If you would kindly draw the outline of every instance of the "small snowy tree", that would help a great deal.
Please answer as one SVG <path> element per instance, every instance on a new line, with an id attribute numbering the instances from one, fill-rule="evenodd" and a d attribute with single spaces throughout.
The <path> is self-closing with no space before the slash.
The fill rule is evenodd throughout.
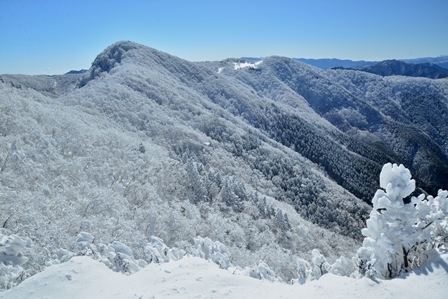
<path id="1" fill-rule="evenodd" d="M 145 247 L 145 252 L 146 258 L 149 263 L 161 263 L 180 260 L 185 254 L 184 250 L 176 248 L 168 248 L 163 241 L 163 240 L 154 236 L 151 236 L 151 243 L 148 243 Z"/>
<path id="2" fill-rule="evenodd" d="M 131 274 L 139 271 L 140 267 L 146 263 L 135 259 L 132 251 L 129 247 L 120 242 L 116 241 L 108 245 L 100 243 L 95 245 L 94 242 L 94 236 L 86 232 L 81 232 L 77 237 L 76 241 L 80 250 L 77 255 L 84 255 L 91 256 L 92 258 L 100 261 L 110 268 L 117 272 L 121 272 L 127 274 Z"/>
<path id="3" fill-rule="evenodd" d="M 187 163 L 187 173 L 189 180 L 190 189 L 189 187 L 188 195 L 192 203 L 197 203 L 205 201 L 205 196 L 206 192 L 203 185 L 200 174 L 199 173 L 196 167 L 196 164 L 192 158 L 190 158 Z"/>
<path id="4" fill-rule="evenodd" d="M 403 166 L 389 163 L 383 166 L 380 176 L 380 185 L 381 189 L 376 192 L 372 201 L 373 207 L 369 218 L 366 222 L 367 228 L 363 229 L 362 233 L 365 237 L 363 245 L 358 251 L 355 259 L 360 275 L 377 276 L 384 278 L 392 278 L 419 266 L 424 262 L 426 255 L 424 251 L 444 243 L 448 234 L 447 216 L 448 212 L 448 192 L 439 190 L 439 196 L 435 198 L 430 196 L 426 200 L 424 195 L 413 197 L 407 201 L 403 200 L 415 190 L 415 182 L 411 177 L 410 171 Z"/>
<path id="5" fill-rule="evenodd" d="M 297 260 L 297 265 L 298 283 L 300 284 L 304 284 L 312 275 L 312 270 L 311 266 L 306 260 L 299 258 Z"/>
<path id="6" fill-rule="evenodd" d="M 250 277 L 262 280 L 267 280 L 272 282 L 277 281 L 282 281 L 280 277 L 276 275 L 274 271 L 270 268 L 268 264 L 261 260 L 260 260 L 258 264 L 252 267 L 250 267 L 248 274 Z"/>
<path id="7" fill-rule="evenodd" d="M 444 190 L 439 190 L 436 198 L 430 195 L 426 199 L 417 201 L 416 209 L 418 210 L 418 220 L 417 225 L 423 232 L 423 237 L 429 244 L 428 245 L 433 248 L 444 246 L 448 245 L 448 191 Z"/>
<path id="8" fill-rule="evenodd" d="M 8 289 L 13 287 L 32 275 L 36 273 L 33 265 L 29 265 L 30 259 L 29 257 L 34 254 L 34 245 L 30 239 L 21 237 L 13 234 L 9 234 L 7 230 L 3 229 L 0 229 L 0 289 Z"/>
<path id="9" fill-rule="evenodd" d="M 330 268 L 330 264 L 326 261 L 326 258 L 322 255 L 318 249 L 313 249 L 312 252 L 312 256 L 313 270 L 312 274 L 314 279 L 317 279 L 328 272 Z"/>
<path id="10" fill-rule="evenodd" d="M 378 275 L 384 278 L 392 278 L 407 270 L 408 266 L 407 255 L 416 242 L 415 238 L 416 230 L 414 226 L 417 216 L 417 211 L 414 207 L 414 204 L 405 204 L 403 199 L 411 194 L 415 189 L 415 181 L 411 179 L 410 171 L 402 165 L 391 164 L 389 163 L 383 166 L 380 176 L 380 187 L 384 189 L 376 192 L 372 201 L 373 205 L 373 209 L 370 214 L 370 218 L 366 222 L 367 228 L 363 229 L 362 233 L 365 237 L 363 245 L 358 251 L 358 265 L 361 273 L 366 273 L 366 267 L 370 267 L 374 266 Z"/>
<path id="11" fill-rule="evenodd" d="M 330 270 L 328 271 L 333 274 L 341 276 L 350 276 L 355 270 L 355 266 L 352 260 L 353 259 L 348 259 L 342 256 L 336 260 L 331 266 Z"/>
<path id="12" fill-rule="evenodd" d="M 231 266 L 230 257 L 230 253 L 227 247 L 223 244 L 218 241 L 213 242 L 208 238 L 203 238 L 199 236 L 194 239 L 194 245 L 191 249 L 193 256 L 200 257 L 207 260 L 211 260 L 220 266 L 220 268 L 225 269 L 229 268 Z"/>
<path id="13" fill-rule="evenodd" d="M 114 260 L 114 267 L 113 269 L 117 272 L 121 272 L 127 274 L 131 274 L 137 272 L 140 268 L 137 261 L 134 258 L 132 250 L 127 246 L 120 242 L 114 241 L 110 246 L 114 249 L 115 253 Z"/>

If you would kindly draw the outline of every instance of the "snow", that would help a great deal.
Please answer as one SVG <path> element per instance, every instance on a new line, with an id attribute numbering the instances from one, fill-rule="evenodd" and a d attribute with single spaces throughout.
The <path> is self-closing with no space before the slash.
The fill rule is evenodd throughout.
<path id="1" fill-rule="evenodd" d="M 257 68 L 263 61 L 261 60 L 254 63 L 246 62 L 238 63 L 234 63 L 234 69 L 237 70 L 250 67 L 255 68 Z"/>
<path id="2" fill-rule="evenodd" d="M 391 196 L 395 199 L 399 198 L 402 203 L 401 199 L 411 194 L 415 189 L 415 180 L 411 179 L 411 175 L 410 170 L 406 169 L 404 165 L 400 165 L 388 163 L 383 166 L 380 176 L 380 187 L 386 190 L 386 193 Z"/>
<path id="3" fill-rule="evenodd" d="M 178 261 L 160 264 L 150 264 L 140 271 L 131 275 L 126 275 L 112 271 L 103 264 L 88 257 L 75 257 L 65 263 L 49 267 L 42 272 L 28 279 L 16 287 L 0 294 L 0 298 L 14 299 L 19 298 L 116 298 L 269 298 L 359 298 L 365 296 L 372 298 L 393 298 L 397 299 L 426 298 L 436 299 L 445 298 L 448 290 L 448 252 L 433 256 L 423 268 L 392 280 L 374 280 L 367 278 L 357 279 L 335 275 L 330 273 L 324 275 L 318 280 L 307 282 L 303 285 L 272 282 L 233 274 L 235 269 L 223 270 L 212 262 L 196 257 L 186 257 Z"/>
<path id="4" fill-rule="evenodd" d="M 360 271 L 363 275 L 387 278 L 395 277 L 411 269 L 416 269 L 424 263 L 428 254 L 433 248 L 437 248 L 446 241 L 448 234 L 446 223 L 448 212 L 448 201 L 443 191 L 439 191 L 439 196 L 435 198 L 429 195 L 426 200 L 424 194 L 412 198 L 406 204 L 404 198 L 410 195 L 415 189 L 415 180 L 411 179 L 411 172 L 402 165 L 388 163 L 383 166 L 380 176 L 380 185 L 384 190 L 378 189 L 372 200 L 373 206 L 370 216 L 366 221 L 366 228 L 362 229 L 362 233 L 365 237 L 362 247 L 358 250 L 356 264 L 360 266 Z"/>

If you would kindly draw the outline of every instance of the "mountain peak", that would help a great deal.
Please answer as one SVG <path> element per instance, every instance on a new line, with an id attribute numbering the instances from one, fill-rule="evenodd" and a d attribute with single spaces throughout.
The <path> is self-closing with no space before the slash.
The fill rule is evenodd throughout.
<path id="1" fill-rule="evenodd" d="M 108 47 L 101 53 L 94 60 L 90 69 L 90 80 L 94 79 L 104 72 L 109 72 L 113 68 L 120 64 L 122 60 L 125 56 L 128 51 L 144 47 L 145 46 L 129 41 L 120 41 L 113 44 Z"/>

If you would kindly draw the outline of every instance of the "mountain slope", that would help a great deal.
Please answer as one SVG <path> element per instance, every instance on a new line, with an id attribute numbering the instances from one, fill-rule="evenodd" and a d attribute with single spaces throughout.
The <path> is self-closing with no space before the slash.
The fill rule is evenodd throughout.
<path id="1" fill-rule="evenodd" d="M 306 126 L 299 124 L 292 130 L 296 137 L 288 135 L 288 131 L 280 128 L 277 139 L 287 146 L 293 145 L 297 151 L 314 162 L 322 165 L 332 178 L 349 190 L 368 202 L 372 195 L 369 191 L 376 180 L 378 168 L 374 163 L 383 164 L 387 161 L 396 161 L 408 165 L 421 185 L 432 193 L 447 185 L 447 148 L 444 136 L 448 122 L 445 118 L 447 96 L 445 92 L 447 84 L 445 80 L 430 80 L 406 78 L 385 80 L 362 72 L 330 70 L 322 71 L 290 59 L 275 57 L 266 59 L 255 69 L 247 68 L 241 71 L 232 70 L 229 74 L 252 86 L 258 94 L 287 104 L 288 111 L 294 110 L 294 115 L 300 115 L 302 121 L 307 115 L 311 119 L 318 119 L 322 123 L 322 117 L 340 130 L 339 132 L 326 126 L 323 138 L 313 138 L 321 134 L 313 130 L 311 142 L 319 141 L 317 145 L 308 148 L 303 146 L 306 140 L 300 132 Z M 332 152 L 338 163 L 328 162 L 328 152 Z M 401 104 L 404 98 L 422 98 L 424 101 L 411 100 Z M 333 147 L 338 143 L 350 151 L 342 151 Z M 348 170 L 340 169 L 346 166 L 350 170 L 356 169 L 356 174 L 349 174 Z M 368 160 L 360 161 L 352 155 L 360 156 Z M 351 180 L 357 181 L 355 188 L 351 187 Z M 228 67 L 222 73 L 230 72 L 232 68 Z M 305 107 L 312 108 L 314 113 L 310 113 Z M 281 112 L 283 118 L 289 113 Z M 295 143 L 297 139 L 301 141 L 300 145 Z M 358 172 L 364 178 L 356 177 Z M 331 146 L 325 145 L 327 139 Z M 359 184 L 363 180 L 367 185 Z M 263 115 L 256 118 L 262 120 Z M 435 111 L 441 114 L 433 115 Z M 433 116 L 423 117 L 428 114 Z"/>
<path id="2" fill-rule="evenodd" d="M 33 274 L 52 260 L 60 258 L 61 249 L 77 253 L 76 236 L 84 230 L 93 234 L 96 242 L 107 244 L 117 239 L 131 247 L 136 258 L 145 258 L 145 245 L 152 235 L 160 237 L 169 245 L 188 249 L 196 235 L 206 236 L 229 245 L 235 263 L 243 266 L 258 262 L 261 256 L 285 279 L 295 276 L 295 257 L 308 255 L 314 246 L 331 258 L 352 253 L 358 241 L 368 206 L 332 181 L 314 164 L 297 153 L 270 139 L 263 133 L 222 107 L 226 101 L 216 103 L 202 95 L 210 89 L 190 88 L 202 80 L 215 80 L 215 87 L 224 87 L 232 81 L 209 70 L 152 49 L 131 43 L 119 43 L 111 47 L 128 47 L 119 63 L 113 62 L 114 67 L 96 70 L 102 63 L 94 62 L 90 73 L 84 80 L 82 86 L 56 98 L 50 98 L 31 88 L 17 88 L 5 83 L 1 83 L 1 137 L 0 171 L 2 209 L 0 216 L 4 230 L 28 239 L 34 244 L 29 253 L 29 262 L 22 267 Z M 286 179 L 304 198 L 304 205 L 289 205 L 287 191 L 281 188 Z M 301 207 L 305 220 L 293 207 Z M 110 56 L 109 48 L 98 59 Z"/>
<path id="3" fill-rule="evenodd" d="M 448 85 L 447 80 L 434 80 L 422 78 L 387 77 L 383 78 L 358 71 L 326 70 L 330 80 L 337 80 L 339 85 L 358 98 L 363 100 L 383 115 L 383 121 L 364 127 L 353 123 L 348 131 L 363 135 L 366 130 L 373 134 L 373 138 L 379 138 L 383 143 L 382 147 L 395 153 L 410 168 L 420 185 L 429 192 L 436 192 L 440 188 L 446 188 L 447 184 L 446 178 L 448 174 L 447 162 L 448 152 L 446 137 L 448 119 L 445 115 L 448 111 L 446 89 Z"/>
<path id="4" fill-rule="evenodd" d="M 329 205 L 321 191 L 312 191 L 307 201 L 303 199 L 308 192 L 297 187 L 300 183 L 297 174 L 292 170 L 294 163 L 271 154 L 270 157 L 260 150 L 259 139 L 265 139 L 269 142 L 271 135 L 266 136 L 264 132 L 257 130 L 257 126 L 247 126 L 243 121 L 261 122 L 263 117 L 268 116 L 265 125 L 271 129 L 276 125 L 280 131 L 278 118 L 288 114 L 288 107 L 282 107 L 266 97 L 262 99 L 254 95 L 254 90 L 250 87 L 223 74 L 217 74 L 207 69 L 154 50 L 144 49 L 147 51 L 123 52 L 127 55 L 145 55 L 137 59 L 129 58 L 129 65 L 123 64 L 123 68 L 120 72 L 114 73 L 108 80 L 113 80 L 115 88 L 121 85 L 134 88 L 141 95 L 157 103 L 157 116 L 164 120 L 178 115 L 181 117 L 176 122 L 195 128 L 201 133 L 205 133 L 208 137 L 222 144 L 229 144 L 230 151 L 233 155 L 249 164 L 251 168 L 259 171 L 270 180 L 276 175 L 280 178 L 279 182 L 292 181 L 286 185 L 276 186 L 291 194 L 289 197 L 281 193 L 276 195 L 295 205 L 297 210 L 301 210 L 305 206 L 306 210 L 303 214 L 322 224 L 328 220 L 318 215 L 307 215 L 316 213 L 316 209 L 310 204 Z M 190 146 L 178 136 L 169 137 L 177 131 L 170 129 L 169 133 L 164 131 L 157 134 L 157 138 L 170 139 L 164 143 L 175 148 L 174 140 L 184 147 Z M 324 141 L 331 142 L 324 132 L 320 133 L 321 129 L 313 127 L 322 122 L 318 116 L 314 113 L 313 121 L 318 123 L 308 125 L 304 134 L 313 135 L 321 135 Z M 99 72 L 97 66 L 106 65 L 98 58 L 93 64 L 92 79 Z M 132 108 L 119 107 L 124 101 L 116 100 L 117 107 L 110 111 L 116 114 Z M 112 105 L 110 97 L 102 100 L 96 97 L 95 101 L 102 101 L 98 106 Z M 344 217 L 332 217 L 339 225 L 344 225 Z M 187 149 L 193 152 L 200 160 L 202 155 L 197 149 Z M 134 76 L 136 68 L 141 68 L 138 78 Z M 327 131 L 335 129 L 324 121 Z M 265 161 L 266 165 L 262 167 L 256 160 Z M 133 61 L 137 61 L 145 64 L 136 66 Z M 125 69 L 129 67 L 133 71 L 132 75 Z M 321 144 L 317 142 L 313 147 L 317 148 Z M 116 55 L 105 52 L 105 56 Z M 235 123 L 239 128 L 235 127 L 228 122 Z M 108 65 L 105 69 L 104 75 L 109 69 Z M 135 82 L 142 83 L 135 87 Z M 116 119 L 122 117 L 111 115 Z M 116 53 L 123 50 L 112 50 Z M 149 128 L 142 128 L 147 132 Z M 275 147 L 280 146 L 274 142 Z M 94 88 L 99 88 L 97 83 Z M 202 164 L 212 163 L 207 161 Z M 132 99 L 138 98 L 133 95 Z"/>
<path id="5" fill-rule="evenodd" d="M 30 88 L 34 90 L 38 91 L 44 95 L 52 97 L 57 97 L 70 91 L 77 87 L 80 83 L 83 77 L 83 72 L 79 72 L 71 73 L 69 73 L 62 75 L 49 76 L 45 75 L 30 76 L 28 75 L 0 75 L 0 83 L 6 84 L 12 87 L 17 88 Z"/>

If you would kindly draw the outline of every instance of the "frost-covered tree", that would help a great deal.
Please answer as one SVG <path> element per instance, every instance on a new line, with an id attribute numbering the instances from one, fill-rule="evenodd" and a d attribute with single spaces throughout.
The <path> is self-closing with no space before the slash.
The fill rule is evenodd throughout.
<path id="1" fill-rule="evenodd" d="M 291 229 L 291 227 L 287 214 L 282 211 L 283 210 L 278 209 L 276 213 L 275 218 L 277 224 L 282 232 L 290 231 Z"/>
<path id="2" fill-rule="evenodd" d="M 367 227 L 361 231 L 365 237 L 363 245 L 358 251 L 358 265 L 361 273 L 370 275 L 375 274 L 385 278 L 390 278 L 399 275 L 403 270 L 407 270 L 408 264 L 406 258 L 409 251 L 415 243 L 414 236 L 416 232 L 414 225 L 417 214 L 417 211 L 412 204 L 405 204 L 404 198 L 410 195 L 415 189 L 415 181 L 411 179 L 410 171 L 402 165 L 388 164 L 384 165 L 380 175 L 380 187 L 384 188 L 377 191 L 372 201 L 373 207 L 370 217 L 366 222 Z"/>
<path id="3" fill-rule="evenodd" d="M 312 268 L 309 262 L 301 258 L 298 258 L 297 261 L 297 269 L 298 281 L 300 284 L 304 284 L 312 275 Z"/>
<path id="4" fill-rule="evenodd" d="M 350 259 L 346 258 L 342 256 L 336 260 L 331 266 L 329 270 L 329 272 L 336 275 L 343 276 L 351 276 L 351 274 L 355 272 L 355 265 L 352 259 Z"/>
<path id="5" fill-rule="evenodd" d="M 313 277 L 316 279 L 329 272 L 330 265 L 326 260 L 326 258 L 322 255 L 318 249 L 313 249 L 312 252 L 313 273 Z"/>
<path id="6" fill-rule="evenodd" d="M 14 234 L 10 234 L 7 229 L 0 228 L 0 289 L 8 289 L 18 284 L 27 278 L 35 274 L 37 269 L 40 267 L 38 259 L 36 257 L 36 247 L 29 238 L 24 238 Z"/>
<path id="7" fill-rule="evenodd" d="M 261 260 L 260 260 L 257 265 L 251 267 L 248 274 L 250 277 L 262 280 L 268 280 L 273 282 L 276 281 L 282 281 L 281 278 L 276 275 L 274 271 L 270 268 L 268 264 Z"/>
<path id="8" fill-rule="evenodd" d="M 196 167 L 196 165 L 192 158 L 188 160 L 187 165 L 187 173 L 189 180 L 190 186 L 188 194 L 190 199 L 192 203 L 196 203 L 205 201 L 205 190 L 199 173 Z"/>
<path id="9" fill-rule="evenodd" d="M 420 201 L 416 207 L 419 211 L 419 225 L 425 233 L 425 238 L 431 241 L 431 247 L 440 247 L 448 244 L 448 190 L 439 190 L 437 197 L 429 196 L 424 201 Z M 426 228 L 430 228 L 429 230 L 425 230 Z"/>
<path id="10" fill-rule="evenodd" d="M 383 278 L 392 278 L 408 271 L 421 265 L 426 257 L 425 251 L 441 244 L 446 243 L 448 206 L 447 196 L 448 192 L 439 190 L 439 196 L 426 199 L 424 195 L 405 200 L 415 189 L 415 182 L 411 177 L 411 172 L 402 165 L 388 163 L 383 166 L 380 176 L 380 185 L 381 189 L 376 192 L 372 201 L 373 207 L 369 218 L 366 222 L 367 228 L 363 229 L 362 233 L 365 237 L 363 245 L 358 251 L 355 260 L 361 275 L 376 276 Z"/>
<path id="11" fill-rule="evenodd" d="M 218 265 L 223 269 L 227 269 L 231 266 L 230 257 L 230 253 L 227 247 L 223 244 L 218 241 L 213 242 L 208 238 L 203 238 L 199 236 L 194 239 L 194 245 L 191 249 L 193 255 L 199 257 L 203 258 L 207 260 L 211 260 Z"/>

